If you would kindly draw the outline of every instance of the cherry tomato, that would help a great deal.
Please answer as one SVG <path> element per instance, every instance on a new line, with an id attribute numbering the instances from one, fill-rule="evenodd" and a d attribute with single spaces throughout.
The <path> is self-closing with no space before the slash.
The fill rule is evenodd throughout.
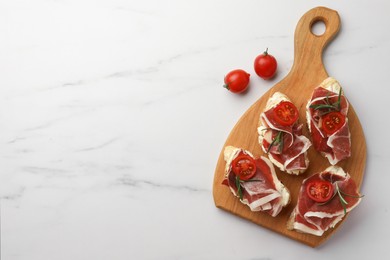
<path id="1" fill-rule="evenodd" d="M 274 108 L 275 120 L 281 125 L 286 126 L 293 125 L 296 121 L 297 120 L 299 115 L 296 106 L 292 103 L 288 101 L 282 101 Z"/>
<path id="2" fill-rule="evenodd" d="M 244 154 L 240 154 L 233 160 L 232 165 L 232 169 L 234 173 L 238 176 L 240 180 L 247 180 L 251 178 L 255 175 L 256 171 L 256 162 L 251 156 Z"/>
<path id="3" fill-rule="evenodd" d="M 309 198 L 317 202 L 322 203 L 329 201 L 333 196 L 334 192 L 334 189 L 332 183 L 322 180 L 314 180 L 310 182 L 307 185 L 306 191 Z"/>
<path id="4" fill-rule="evenodd" d="M 327 114 L 325 114 L 322 118 L 322 129 L 326 134 L 331 135 L 341 128 L 344 125 L 345 121 L 345 116 L 339 112 L 331 112 Z"/>
<path id="5" fill-rule="evenodd" d="M 268 47 L 267 50 L 262 54 L 256 57 L 255 61 L 254 62 L 254 68 L 257 75 L 265 80 L 270 79 L 274 76 L 277 69 L 277 62 L 274 56 L 268 54 Z"/>
<path id="6" fill-rule="evenodd" d="M 224 81 L 224 87 L 230 91 L 234 93 L 240 93 L 246 90 L 248 86 L 249 82 L 250 74 L 249 74 L 243 70 L 239 69 L 238 69 L 231 71 L 225 76 Z"/>

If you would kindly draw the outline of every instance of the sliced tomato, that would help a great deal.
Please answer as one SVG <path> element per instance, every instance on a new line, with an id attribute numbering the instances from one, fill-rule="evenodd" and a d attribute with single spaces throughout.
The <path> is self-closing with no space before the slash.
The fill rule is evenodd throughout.
<path id="1" fill-rule="evenodd" d="M 331 135 L 341 128 L 345 123 L 345 116 L 339 112 L 335 111 L 336 112 L 331 112 L 327 114 L 325 114 L 322 118 L 322 129 L 326 134 Z"/>
<path id="2" fill-rule="evenodd" d="M 292 103 L 288 101 L 282 101 L 274 108 L 275 118 L 276 121 L 280 124 L 284 126 L 288 126 L 294 124 L 298 118 L 298 111 L 295 105 Z"/>
<path id="3" fill-rule="evenodd" d="M 232 165 L 232 169 L 234 173 L 238 176 L 240 180 L 248 180 L 254 176 L 256 172 L 256 162 L 251 156 L 244 154 L 240 154 L 233 160 Z"/>
<path id="4" fill-rule="evenodd" d="M 317 202 L 322 203 L 329 201 L 333 196 L 334 192 L 334 189 L 332 183 L 327 181 L 319 180 L 313 180 L 307 184 L 307 188 L 306 191 L 309 198 Z"/>

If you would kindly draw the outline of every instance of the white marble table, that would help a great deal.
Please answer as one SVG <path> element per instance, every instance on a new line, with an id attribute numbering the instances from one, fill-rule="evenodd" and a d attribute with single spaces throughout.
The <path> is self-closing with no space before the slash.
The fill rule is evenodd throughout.
<path id="1" fill-rule="evenodd" d="M 390 69 L 390 5 L 388 1 L 190 1 L 62 0 L 11 1 L 1 0 L 0 6 L 0 141 L 1 255 L 3 260 L 112 259 L 346 259 L 356 254 L 357 259 L 366 259 L 374 253 L 383 256 L 388 250 L 390 175 L 389 171 L 388 110 L 385 104 L 390 93 L 388 80 Z M 363 125 L 368 147 L 366 174 L 362 188 L 365 198 L 335 235 L 321 247 L 313 249 L 260 227 L 215 208 L 212 196 L 212 182 L 218 155 L 230 130 L 243 112 L 265 92 L 288 73 L 293 62 L 293 35 L 296 23 L 305 12 L 318 5 L 327 6 L 338 11 L 342 20 L 342 30 L 324 53 L 324 62 L 329 73 L 341 82 Z M 250 89 L 245 95 L 233 95 L 222 88 L 223 75 L 235 68 L 245 69 L 252 74 Z M 255 76 L 251 63 L 266 47 L 279 61 L 278 75 L 272 81 L 264 81 Z"/>

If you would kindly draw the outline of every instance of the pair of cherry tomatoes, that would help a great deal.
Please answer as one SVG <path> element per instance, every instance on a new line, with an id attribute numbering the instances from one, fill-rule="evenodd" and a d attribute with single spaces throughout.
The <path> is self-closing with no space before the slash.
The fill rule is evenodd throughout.
<path id="1" fill-rule="evenodd" d="M 268 54 L 268 48 L 264 53 L 256 57 L 254 64 L 254 68 L 257 75 L 265 80 L 270 79 L 275 75 L 277 67 L 277 62 L 274 56 Z M 230 91 L 234 93 L 240 93 L 246 90 L 249 84 L 250 74 L 245 71 L 240 69 L 237 69 L 230 72 L 225 76 L 224 81 L 224 87 Z"/>

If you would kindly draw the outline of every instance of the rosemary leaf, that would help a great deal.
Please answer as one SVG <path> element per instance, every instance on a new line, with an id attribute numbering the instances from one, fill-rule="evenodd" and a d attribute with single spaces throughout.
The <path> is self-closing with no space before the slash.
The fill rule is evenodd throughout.
<path id="1" fill-rule="evenodd" d="M 341 194 L 340 190 L 337 184 L 338 183 L 335 183 L 337 192 L 340 198 L 340 200 L 343 204 L 347 205 L 349 203 L 346 201 L 345 200 Z"/>
<path id="2" fill-rule="evenodd" d="M 340 202 L 342 206 L 344 211 L 344 215 L 346 215 L 347 211 L 346 205 L 348 204 L 342 196 L 339 188 L 336 182 L 335 184 L 336 188 L 338 196 L 339 196 Z"/>
<path id="3" fill-rule="evenodd" d="M 264 182 L 264 180 L 258 179 L 250 179 L 248 180 L 240 180 L 240 183 L 247 182 Z"/>
<path id="4" fill-rule="evenodd" d="M 243 201 L 243 195 L 241 185 L 241 183 L 248 182 L 264 182 L 264 180 L 258 179 L 241 180 L 238 175 L 237 177 L 236 175 L 235 182 L 237 189 L 237 193 L 241 201 L 242 199 Z"/>
<path id="5" fill-rule="evenodd" d="M 329 104 L 330 104 L 329 95 L 329 93 L 327 93 L 326 98 L 326 103 Z"/>
<path id="6" fill-rule="evenodd" d="M 327 109 L 332 109 L 338 111 L 342 110 L 341 109 L 341 100 L 342 88 L 340 88 L 338 95 L 338 100 L 335 102 L 334 103 L 330 103 L 329 94 L 329 92 L 326 96 L 325 100 L 325 104 L 314 104 L 310 105 L 310 108 L 312 108 L 316 110 L 324 109 L 329 108 Z M 332 111 L 328 111 L 327 113 L 331 112 Z"/>
<path id="7" fill-rule="evenodd" d="M 344 213 L 345 216 L 347 212 L 346 204 L 344 204 L 342 200 L 340 200 L 343 207 Z"/>
<path id="8" fill-rule="evenodd" d="M 342 89 L 341 86 L 339 91 L 337 104 L 338 110 L 339 112 L 341 109 L 341 97 Z"/>
<path id="9" fill-rule="evenodd" d="M 282 138 L 283 133 L 284 132 L 280 131 L 278 133 L 272 141 L 267 150 L 267 153 L 269 153 L 272 147 L 273 146 L 279 144 L 279 149 L 278 147 L 279 152 L 281 152 L 283 148 L 283 136 Z"/>
<path id="10" fill-rule="evenodd" d="M 340 193 L 345 196 L 348 196 L 354 198 L 363 198 L 364 196 L 365 195 L 357 196 L 348 194 L 340 190 Z"/>
<path id="11" fill-rule="evenodd" d="M 340 189 L 337 184 L 336 182 L 335 184 L 337 193 L 339 197 L 341 205 L 342 205 L 344 212 L 344 216 L 347 212 L 346 204 L 347 206 L 348 204 L 348 203 L 344 198 L 342 195 L 347 196 L 354 198 L 360 198 L 364 197 L 364 195 L 358 196 L 348 194 L 340 190 Z"/>
<path id="12" fill-rule="evenodd" d="M 267 155 L 269 153 L 272 147 L 275 143 L 277 140 L 277 138 L 275 137 L 270 144 L 267 150 Z"/>
<path id="13" fill-rule="evenodd" d="M 243 198 L 243 196 L 241 188 L 240 180 L 238 176 L 236 176 L 236 180 L 235 180 L 237 188 L 237 192 L 241 201 Z"/>

